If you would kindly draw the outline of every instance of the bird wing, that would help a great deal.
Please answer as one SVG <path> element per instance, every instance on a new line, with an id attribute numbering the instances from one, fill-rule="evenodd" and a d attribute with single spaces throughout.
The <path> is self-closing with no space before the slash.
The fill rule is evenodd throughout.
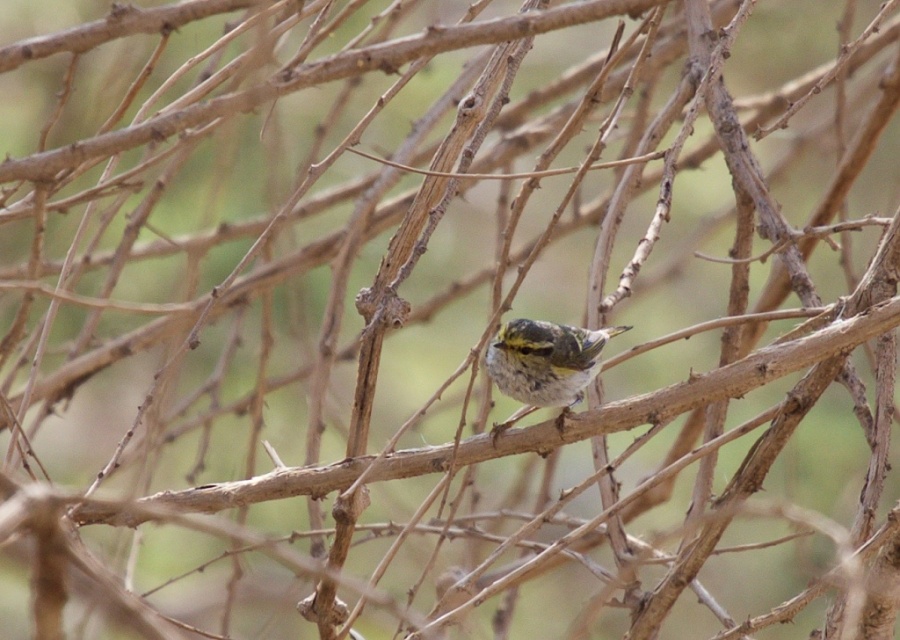
<path id="1" fill-rule="evenodd" d="M 581 348 L 581 357 L 585 364 L 584 368 L 588 368 L 595 363 L 608 340 L 608 335 L 602 331 L 585 331 L 581 338 L 582 347 Z"/>
<path id="2" fill-rule="evenodd" d="M 573 328 L 561 336 L 558 340 L 551 358 L 551 365 L 572 370 L 587 370 L 594 366 L 599 355 L 607 340 L 607 335 L 601 331 L 586 331 L 579 328 Z"/>

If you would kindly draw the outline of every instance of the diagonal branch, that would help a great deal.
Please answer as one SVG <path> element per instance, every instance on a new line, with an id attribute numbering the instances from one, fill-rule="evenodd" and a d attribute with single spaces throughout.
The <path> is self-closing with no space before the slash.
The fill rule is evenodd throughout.
<path id="1" fill-rule="evenodd" d="M 393 72 L 403 65 L 419 58 L 474 46 L 515 40 L 623 14 L 636 14 L 658 4 L 664 0 L 587 0 L 576 4 L 569 4 L 551 9 L 453 27 L 430 27 L 425 33 L 328 56 L 284 74 L 282 78 L 266 82 L 164 115 L 155 117 L 122 130 L 75 142 L 66 146 L 17 160 L 7 159 L 0 164 L 0 182 L 49 179 L 59 172 L 95 158 L 115 154 L 150 142 L 163 140 L 192 128 L 205 125 L 221 117 L 250 112 L 278 98 L 307 88 L 373 71 Z M 449 166 L 435 169 L 449 171 Z"/>
<path id="2" fill-rule="evenodd" d="M 585 440 L 593 436 L 628 430 L 643 424 L 664 422 L 699 405 L 723 399 L 740 397 L 779 378 L 842 353 L 847 353 L 863 342 L 900 326 L 900 297 L 895 297 L 863 314 L 835 322 L 808 336 L 764 348 L 732 364 L 650 393 L 606 404 L 601 410 L 573 415 L 567 419 L 565 432 L 560 435 L 555 418 L 527 428 L 509 430 L 494 446 L 489 435 L 474 436 L 459 443 L 454 464 L 461 466 L 528 452 L 544 453 L 569 443 Z M 211 513 L 252 503 L 304 495 L 322 496 L 347 487 L 367 468 L 374 456 L 362 456 L 323 467 L 278 469 L 250 480 L 211 484 L 180 491 L 165 491 L 142 499 L 139 503 L 164 505 L 176 508 L 183 512 Z M 390 455 L 370 476 L 371 483 L 443 472 L 449 466 L 455 443 L 451 442 L 440 446 L 400 451 Z M 135 526 L 147 520 L 143 515 L 130 513 L 127 509 L 82 506 L 73 512 L 72 519 L 81 524 L 109 524 L 117 526 Z"/>

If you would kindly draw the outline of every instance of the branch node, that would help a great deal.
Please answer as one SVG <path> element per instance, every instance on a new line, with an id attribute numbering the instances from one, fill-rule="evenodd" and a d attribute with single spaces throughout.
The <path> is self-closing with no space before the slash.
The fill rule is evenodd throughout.
<path id="1" fill-rule="evenodd" d="M 369 506 L 371 502 L 368 488 L 364 485 L 349 495 L 342 494 L 338 496 L 332 509 L 332 515 L 337 523 L 346 524 L 351 524 L 356 522 L 364 510 Z"/>

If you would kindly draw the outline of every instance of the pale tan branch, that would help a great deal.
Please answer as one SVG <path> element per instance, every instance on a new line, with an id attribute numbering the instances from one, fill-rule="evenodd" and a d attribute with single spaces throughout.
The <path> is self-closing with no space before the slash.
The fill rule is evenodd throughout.
<path id="1" fill-rule="evenodd" d="M 510 430 L 494 445 L 489 435 L 479 435 L 460 442 L 454 462 L 459 466 L 475 464 L 487 460 L 530 452 L 543 452 L 597 435 L 630 429 L 643 424 L 665 421 L 703 403 L 730 397 L 739 397 L 758 387 L 835 355 L 848 352 L 861 343 L 900 326 L 900 298 L 893 298 L 863 315 L 837 322 L 813 334 L 793 341 L 764 348 L 732 364 L 647 394 L 606 404 L 601 410 L 574 415 L 567 419 L 565 432 L 559 433 L 555 418 L 528 428 Z M 303 495 L 321 496 L 350 486 L 358 475 L 367 469 L 372 456 L 361 456 L 323 467 L 279 469 L 251 480 L 215 484 L 176 492 L 168 491 L 142 499 L 143 503 L 170 507 L 189 512 L 209 513 L 267 500 Z M 437 447 L 400 451 L 387 456 L 382 464 L 368 477 L 373 482 L 440 472 L 449 464 L 454 445 L 450 443 Z M 81 524 L 105 523 L 120 526 L 134 526 L 146 520 L 142 516 L 114 510 L 101 510 L 86 506 L 75 511 L 73 518 Z"/>

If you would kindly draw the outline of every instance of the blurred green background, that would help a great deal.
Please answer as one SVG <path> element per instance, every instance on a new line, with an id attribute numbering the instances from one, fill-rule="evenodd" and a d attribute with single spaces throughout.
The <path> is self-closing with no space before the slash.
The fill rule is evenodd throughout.
<path id="1" fill-rule="evenodd" d="M 333 110 L 344 84 L 334 82 L 285 97 L 273 108 L 235 118 L 200 143 L 152 213 L 152 229 L 142 229 L 138 246 L 269 215 L 284 201 L 318 125 Z M 733 238 L 732 221 L 714 222 L 734 204 L 730 178 L 719 156 L 697 168 L 678 173 L 671 219 L 629 298 L 615 310 L 613 321 L 636 327 L 610 347 L 612 353 L 725 313 L 731 268 L 691 257 L 694 250 L 725 258 Z M 32 443 L 55 484 L 80 490 L 90 484 L 130 425 L 167 354 L 157 349 L 124 360 L 93 378 L 43 426 Z M 767 481 L 762 499 L 792 501 L 850 526 L 869 451 L 845 390 L 834 385 L 806 419 Z M 370 443 L 376 451 L 455 369 L 483 333 L 489 313 L 489 291 L 483 287 L 443 308 L 430 320 L 391 334 L 384 350 Z M 765 93 L 834 58 L 839 46 L 836 27 L 845 3 L 831 0 L 760 1 L 724 67 L 727 84 L 738 101 Z M 743 554 L 724 554 L 709 562 L 699 578 L 738 621 L 765 611 L 794 594 L 835 563 L 834 548 L 819 535 L 758 552 L 751 563 Z M 454 201 L 413 275 L 400 292 L 415 308 L 453 283 L 493 263 L 499 183 L 485 181 Z M 159 37 L 147 35 L 115 40 L 80 57 L 72 96 L 49 137 L 49 149 L 95 135 L 151 53 Z M 598 228 L 587 226 L 551 245 L 531 270 L 509 314 L 577 324 L 584 318 L 588 272 Z M 313 585 L 251 552 L 240 557 L 244 575 L 230 633 L 235 638 L 314 637 L 292 607 Z M 0 75 L 0 138 L 6 155 L 19 158 L 35 152 L 39 133 L 55 108 L 70 57 L 60 54 Z M 325 264 L 274 288 L 274 348 L 267 374 L 278 377 L 312 361 L 332 278 Z M 122 301 L 167 302 L 194 298 L 220 283 L 248 250 L 253 237 L 219 245 L 201 258 L 195 291 L 187 291 L 185 254 L 135 262 L 126 269 L 113 297 Z M 511 638 L 560 638 L 601 584 L 586 569 L 570 565 L 523 586 Z M 651 391 L 717 365 L 720 334 L 712 332 L 647 353 L 604 374 L 607 397 L 617 399 Z M 388 156 L 438 94 L 453 82 L 471 51 L 441 55 L 390 103 L 364 135 L 361 149 Z M 143 526 L 134 587 L 139 594 L 218 556 L 228 544 L 172 526 Z M 539 36 L 511 92 L 513 103 L 607 45 L 615 26 L 611 21 Z M 804 140 L 788 169 L 770 184 L 787 220 L 799 228 L 822 197 L 836 162 L 837 143 L 830 134 Z M 0 45 L 64 30 L 108 14 L 109 2 L 5 0 L 0 17 Z M 214 631 L 233 568 L 225 558 L 148 596 L 159 609 Z M 898 123 L 893 121 L 847 202 L 848 218 L 892 215 L 898 201 Z M 302 465 L 305 454 L 308 390 L 303 380 L 267 394 L 263 434 L 288 465 Z M 249 416 L 230 414 L 216 418 L 203 470 L 191 480 L 197 484 L 242 478 L 250 426 Z M 169 410 L 211 375 L 235 322 L 228 316 L 205 328 L 163 404 Z M 28 561 L 19 554 L 0 554 L 0 615 L 8 638 L 28 636 Z M 328 392 L 322 463 L 342 460 L 356 374 L 353 360 L 337 364 Z M 240 346 L 221 387 L 223 405 L 252 391 L 257 379 L 261 309 L 258 299 L 244 311 Z M 195 428 L 156 450 L 148 493 L 188 487 L 203 432 Z M 227 18 L 220 15 L 176 30 L 137 106 L 182 64 L 219 37 Z M 374 485 L 364 523 L 406 521 L 438 480 L 437 476 Z M 803 132 L 833 119 L 835 94 L 827 89 L 791 121 L 792 127 L 753 146 L 767 170 L 792 149 Z M 462 376 L 398 447 L 410 448 L 450 441 L 460 421 L 460 403 L 469 376 Z M 523 457 L 486 462 L 478 471 L 479 511 L 496 511 L 524 473 L 535 491 L 534 462 Z M 339 345 L 351 344 L 364 325 L 352 302 L 360 288 L 371 285 L 391 232 L 366 244 L 352 270 Z M 280 232 L 271 250 L 275 259 L 344 226 L 353 209 L 350 201 Z M 253 506 L 248 523 L 277 537 L 308 529 L 306 501 L 292 499 Z M 611 288 L 644 232 L 655 206 L 658 191 L 653 186 L 631 203 L 612 261 Z M 694 467 L 680 477 L 673 500 L 629 524 L 628 531 L 647 539 L 678 526 L 689 503 Z M 402 603 L 435 543 L 432 536 L 414 536 L 380 586 Z M 546 178 L 527 208 L 513 247 L 540 234 L 568 184 L 568 177 Z M 369 73 L 325 141 L 325 151 L 333 148 L 394 79 Z M 706 638 L 721 629 L 715 619 L 685 594 L 661 638 Z M 678 431 L 680 419 L 625 465 L 617 477 L 626 492 L 654 470 Z M 822 245 L 809 263 L 812 275 L 826 303 L 849 293 L 836 253 Z M 124 565 L 133 533 L 96 525 L 81 530 L 84 539 L 118 571 Z M 730 404 L 728 429 L 779 401 L 799 375 L 781 380 Z M 27 262 L 34 224 L 25 220 L 4 225 L 0 246 L 4 274 Z M 84 207 L 47 216 L 45 257 L 60 262 L 69 246 Z M 55 324 L 46 372 L 65 362 L 66 346 L 80 331 L 86 312 L 64 305 Z M 464 3 L 421 2 L 395 35 L 414 34 L 433 22 L 453 23 L 464 10 Z M 73 637 L 131 637 L 115 625 L 106 626 L 77 598 L 66 609 Z M 775 519 L 747 519 L 725 536 L 723 546 L 775 539 L 792 529 Z M 554 490 L 575 485 L 592 471 L 588 442 L 564 449 Z M 877 96 L 869 90 L 885 56 L 859 70 L 848 87 L 851 127 Z M 313 53 L 312 59 L 337 51 L 388 3 L 371 1 Z M 363 534 L 346 567 L 353 575 L 368 576 L 393 539 L 389 536 L 366 540 Z M 372 161 L 347 154 L 314 186 L 311 196 L 375 169 Z M 825 603 L 819 600 L 788 627 L 768 629 L 759 638 L 796 638 L 821 625 Z M 716 484 L 721 490 L 753 441 L 753 435 L 723 449 Z M 357 628 L 370 640 L 393 637 L 394 622 L 372 606 Z M 96 332 L 100 340 L 147 323 L 146 317 L 108 312 Z M 861 275 L 880 233 L 873 227 L 853 235 L 853 270 Z M 591 638 L 620 638 L 629 625 L 623 609 L 607 609 Z M 144 188 L 113 219 L 97 251 L 114 250 Z M 488 638 L 494 600 L 477 609 L 469 627 L 452 631 L 460 637 Z M 597 117 L 555 165 L 575 166 L 596 135 Z M 583 186 L 585 203 L 610 189 L 614 174 L 598 171 Z M 435 574 L 466 560 L 462 541 L 446 543 Z M 597 494 L 589 491 L 565 512 L 588 519 L 599 511 Z M 8 328 L 22 297 L 5 292 L 0 295 L 0 323 Z M 661 79 L 653 104 L 662 104 L 680 76 L 677 63 Z M 879 8 L 878 1 L 858 1 L 854 37 Z M 767 279 L 772 260 L 752 267 L 751 304 Z M 106 492 L 127 494 L 135 476 L 120 472 L 103 485 Z M 498 397 L 490 419 L 499 421 L 518 407 L 511 399 Z M 76 290 L 95 296 L 104 274 L 91 271 Z M 518 9 L 513 2 L 495 2 L 482 17 L 506 16 Z M 638 435 L 624 432 L 610 438 L 614 456 Z M 95 184 L 100 168 L 81 177 L 65 195 Z M 771 324 L 764 343 L 795 326 L 794 320 Z M 187 89 L 197 74 L 188 74 L 164 99 L 161 106 Z M 415 606 L 427 612 L 434 595 L 428 581 Z M 871 390 L 870 364 L 857 352 L 855 362 Z M 640 573 L 649 590 L 663 570 L 649 567 Z M 891 477 L 882 503 L 890 506 L 900 495 Z M 405 176 L 394 195 L 421 183 L 420 176 Z M 705 139 L 711 126 L 701 117 L 692 140 Z M 294 52 L 304 29 L 296 29 L 283 51 Z M 539 151 L 519 160 L 514 170 L 527 171 Z M 272 464 L 260 450 L 256 473 L 268 472 Z M 439 140 L 453 122 L 450 114 L 430 139 Z M 550 543 L 562 529 L 548 526 L 539 539 Z M 606 567 L 614 566 L 606 548 L 593 554 Z M 122 166 L 133 166 L 144 152 L 125 153 Z M 48 305 L 39 297 L 29 327 Z M 247 39 L 229 47 L 226 59 L 244 49 Z M 766 240 L 755 239 L 754 255 L 768 248 Z M 307 554 L 309 544 L 299 539 L 292 547 Z M 333 495 L 321 503 L 328 513 Z"/>

